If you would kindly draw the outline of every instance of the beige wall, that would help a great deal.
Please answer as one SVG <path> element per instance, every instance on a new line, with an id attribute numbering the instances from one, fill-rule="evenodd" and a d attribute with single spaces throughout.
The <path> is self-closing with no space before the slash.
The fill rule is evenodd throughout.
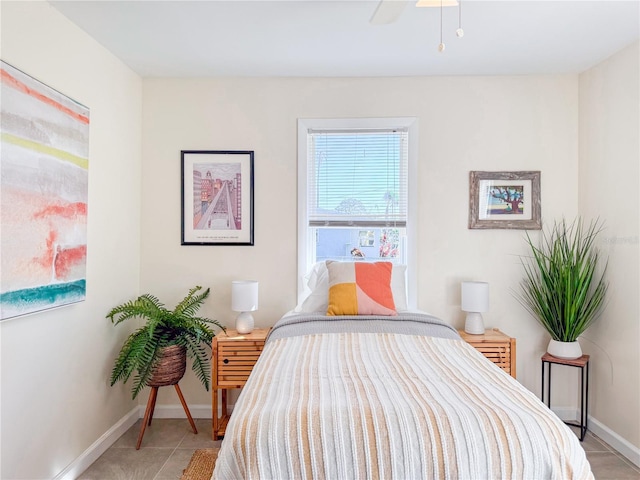
<path id="1" fill-rule="evenodd" d="M 491 283 L 491 311 L 485 315 L 486 326 L 497 326 L 518 339 L 518 380 L 535 392 L 539 391 L 540 359 L 549 338 L 509 293 L 522 276 L 517 255 L 526 251 L 523 231 L 467 229 L 468 201 L 468 174 L 470 170 L 542 170 L 542 211 L 545 220 L 577 213 L 578 135 L 578 75 L 563 76 L 343 79 L 236 78 L 232 79 L 144 79 L 141 290 L 153 292 L 172 305 L 192 285 L 200 284 L 213 287 L 206 313 L 231 326 L 235 315 L 230 309 L 230 281 L 247 278 L 260 280 L 260 308 L 254 315 L 258 326 L 271 326 L 283 313 L 294 308 L 296 300 L 296 151 L 296 122 L 298 118 L 412 116 L 419 117 L 418 216 L 418 307 L 463 327 L 459 293 L 461 279 L 485 280 Z M 206 149 L 255 150 L 255 246 L 180 246 L 180 149 Z M 191 375 L 182 382 L 189 403 L 207 405 L 210 396 Z M 177 403 L 172 391 L 162 392 L 159 403 Z"/>
<path id="2" fill-rule="evenodd" d="M 418 227 L 418 306 L 462 327 L 458 283 L 466 278 L 491 282 L 491 311 L 485 315 L 486 324 L 502 329 L 518 339 L 518 380 L 538 394 L 541 357 L 549 337 L 523 310 L 510 293 L 522 276 L 516 255 L 526 252 L 523 231 L 467 230 L 468 170 L 542 170 L 542 212 L 545 222 L 605 205 L 615 225 L 607 238 L 637 238 L 638 226 L 628 224 L 608 196 L 591 205 L 587 193 L 601 176 L 584 174 L 588 164 L 612 177 L 616 168 L 608 165 L 620 150 L 637 153 L 637 143 L 618 148 L 620 137 L 597 143 L 607 125 L 612 125 L 611 137 L 634 119 L 621 105 L 613 86 L 605 98 L 615 112 L 580 141 L 581 152 L 594 154 L 578 168 L 578 127 L 591 128 L 590 107 L 599 115 L 600 84 L 609 84 L 611 74 L 633 96 L 628 70 L 635 54 L 635 86 L 637 82 L 637 49 L 602 65 L 579 78 L 585 94 L 579 98 L 578 76 L 457 77 L 358 79 L 172 79 L 142 80 L 44 2 L 1 2 L 2 59 L 91 107 L 88 294 L 84 303 L 1 323 L 1 478 L 49 478 L 57 475 L 130 411 L 129 386 L 107 386 L 112 361 L 127 331 L 113 328 L 103 316 L 110 307 L 143 291 L 153 292 L 171 306 L 196 284 L 212 287 L 212 296 L 201 312 L 231 326 L 235 315 L 230 309 L 230 281 L 251 277 L 260 280 L 260 310 L 254 313 L 258 326 L 269 326 L 296 303 L 296 122 L 297 118 L 392 116 L 418 116 L 420 128 Z M 251 149 L 256 151 L 256 245 L 252 247 L 180 247 L 180 149 Z M 612 359 L 612 371 L 596 348 L 583 341 L 583 348 L 594 356 L 593 415 L 630 442 L 639 445 L 628 411 L 638 399 L 638 370 L 624 370 L 625 365 L 638 365 L 637 344 L 629 334 L 634 326 L 637 340 L 637 270 L 619 261 L 634 250 L 637 267 L 637 247 L 617 240 L 608 243 L 616 258 L 611 273 L 620 288 L 629 288 L 636 301 L 619 299 L 610 308 L 614 323 L 628 317 L 627 325 L 602 322 L 589 333 Z M 181 384 L 188 404 L 207 408 L 210 396 L 190 372 Z M 575 408 L 574 385 L 570 380 L 554 387 L 565 405 Z M 178 404 L 170 389 L 160 394 L 159 407 Z M 635 275 L 635 290 L 622 281 Z M 637 155 L 634 187 L 637 201 Z"/>
<path id="3" fill-rule="evenodd" d="M 592 326 L 583 336 L 592 342 L 583 342 L 585 352 L 592 355 L 592 381 L 593 389 L 591 413 L 597 420 L 640 449 L 640 347 L 639 221 L 640 157 L 640 83 L 639 66 L 640 50 L 637 42 L 580 76 L 580 128 L 579 209 L 585 216 L 602 218 L 607 222 L 600 247 L 609 257 L 610 296 L 607 307 L 600 321 Z"/>
<path id="4" fill-rule="evenodd" d="M 1 424 L 0 477 L 4 479 L 37 479 L 52 478 L 61 472 L 134 407 L 127 387 L 109 387 L 108 380 L 113 359 L 126 333 L 113 327 L 105 317 L 109 308 L 138 292 L 140 235 L 141 80 L 119 61 L 45 2 L 1 2 L 2 59 L 90 108 L 90 135 L 87 297 L 83 303 L 0 322 L 0 347 L 1 377 L 0 410 Z"/>

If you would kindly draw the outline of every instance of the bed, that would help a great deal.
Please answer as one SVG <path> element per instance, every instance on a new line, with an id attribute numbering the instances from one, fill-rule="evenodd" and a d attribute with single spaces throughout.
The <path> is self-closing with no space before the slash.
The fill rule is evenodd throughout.
<path id="1" fill-rule="evenodd" d="M 442 320 L 423 312 L 403 310 L 392 316 L 371 314 L 341 315 L 300 311 L 283 316 L 272 328 L 263 351 L 234 408 L 213 473 L 213 479 L 356 479 L 365 478 L 426 479 L 593 479 L 587 458 L 575 434 L 528 390 L 460 338 L 456 330 Z"/>

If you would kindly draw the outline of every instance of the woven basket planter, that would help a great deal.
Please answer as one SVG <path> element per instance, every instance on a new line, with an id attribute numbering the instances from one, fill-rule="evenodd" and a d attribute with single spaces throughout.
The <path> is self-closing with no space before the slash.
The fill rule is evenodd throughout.
<path id="1" fill-rule="evenodd" d="M 171 385 L 175 385 L 181 380 L 185 373 L 186 369 L 186 347 L 175 345 L 173 346 L 165 347 L 161 350 L 160 357 L 156 366 L 153 371 L 152 376 L 148 384 L 150 387 L 158 387 Z"/>

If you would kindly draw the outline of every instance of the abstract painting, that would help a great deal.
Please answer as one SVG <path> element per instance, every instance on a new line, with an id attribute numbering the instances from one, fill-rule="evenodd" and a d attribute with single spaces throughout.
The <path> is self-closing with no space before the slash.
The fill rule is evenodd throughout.
<path id="1" fill-rule="evenodd" d="M 86 282 L 88 171 L 89 141 L 89 109 L 75 101 L 4 62 L 0 62 L 1 83 L 0 154 L 0 321 L 85 300 Z"/>

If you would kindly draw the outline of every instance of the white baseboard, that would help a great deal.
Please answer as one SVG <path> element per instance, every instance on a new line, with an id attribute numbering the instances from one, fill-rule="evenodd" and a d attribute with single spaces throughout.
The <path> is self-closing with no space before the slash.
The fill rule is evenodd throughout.
<path id="1" fill-rule="evenodd" d="M 135 407 L 123 417 L 89 447 L 77 458 L 62 471 L 54 477 L 54 480 L 72 480 L 77 478 L 129 429 L 140 417 L 140 407 Z"/>
<path id="2" fill-rule="evenodd" d="M 578 418 L 578 412 L 576 409 L 567 407 L 552 407 L 551 409 L 561 420 L 566 421 L 576 421 Z"/>
<path id="3" fill-rule="evenodd" d="M 62 471 L 52 480 L 72 480 L 77 478 L 129 429 L 140 418 L 144 418 L 145 408 L 144 404 L 135 407 L 123 417 L 89 447 L 77 458 Z M 175 405 L 157 405 L 154 411 L 154 418 L 187 418 L 181 403 Z M 193 418 L 199 418 L 212 419 L 211 404 L 201 404 L 199 405 L 189 405 L 189 410 Z M 228 405 L 229 412 L 233 411 L 233 405 Z"/>
<path id="4" fill-rule="evenodd" d="M 174 404 L 172 405 L 157 405 L 152 418 L 186 418 L 185 412 L 181 404 Z M 197 404 L 195 405 L 188 405 L 190 413 L 193 418 L 197 418 L 212 419 L 212 411 L 211 404 Z M 141 405 L 140 409 L 141 415 L 143 418 L 145 409 Z M 228 410 L 232 411 L 232 405 Z"/>
<path id="5" fill-rule="evenodd" d="M 635 465 L 640 467 L 640 448 L 636 447 L 619 435 L 607 427 L 596 419 L 589 415 L 588 418 L 588 430 L 592 432 L 626 458 Z M 551 409 L 564 421 L 575 421 L 579 422 L 579 411 L 576 409 L 557 407 Z"/>
<path id="6" fill-rule="evenodd" d="M 625 457 L 636 466 L 640 467 L 640 448 L 635 446 L 595 419 L 589 416 L 589 422 L 588 429 Z"/>

